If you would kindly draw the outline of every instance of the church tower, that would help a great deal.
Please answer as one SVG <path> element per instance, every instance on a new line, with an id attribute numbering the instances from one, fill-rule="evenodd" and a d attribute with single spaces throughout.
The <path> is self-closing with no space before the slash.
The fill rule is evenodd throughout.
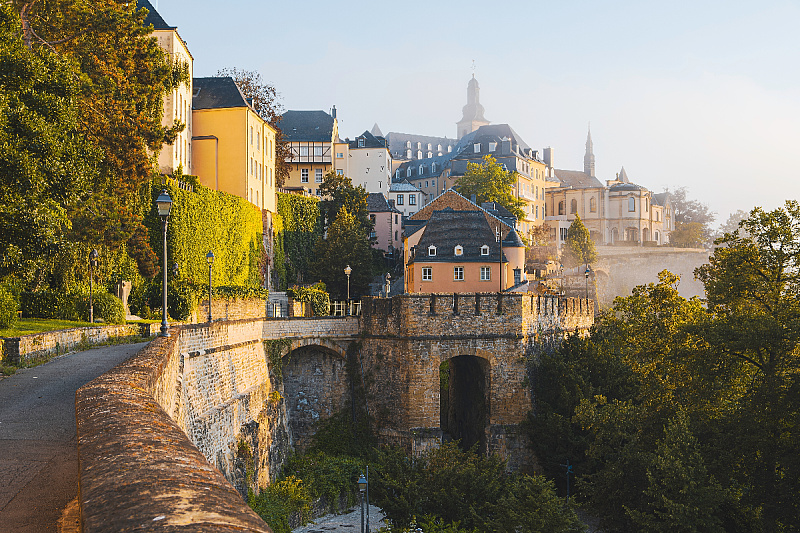
<path id="1" fill-rule="evenodd" d="M 595 177 L 595 158 L 593 152 L 593 144 L 591 136 L 591 132 L 589 128 L 587 137 L 586 146 L 586 152 L 584 158 L 584 173 L 592 177 Z"/>
<path id="2" fill-rule="evenodd" d="M 461 139 L 464 136 L 476 130 L 483 125 L 488 125 L 489 121 L 485 119 L 483 106 L 479 103 L 479 85 L 473 74 L 472 79 L 469 81 L 467 89 L 467 103 L 463 108 L 463 117 L 457 124 L 457 139 Z"/>

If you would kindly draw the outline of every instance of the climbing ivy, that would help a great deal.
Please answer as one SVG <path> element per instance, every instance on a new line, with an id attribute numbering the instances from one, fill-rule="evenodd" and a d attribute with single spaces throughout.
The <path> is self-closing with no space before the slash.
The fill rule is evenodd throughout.
<path id="1" fill-rule="evenodd" d="M 320 282 L 310 287 L 293 286 L 287 290 L 287 295 L 296 301 L 303 302 L 307 302 L 311 303 L 313 314 L 315 316 L 328 316 L 330 313 L 330 295 L 325 291 L 325 287 L 324 283 Z"/>
<path id="2" fill-rule="evenodd" d="M 263 341 L 264 348 L 269 362 L 272 375 L 276 385 L 281 383 L 283 378 L 282 370 L 284 365 L 289 362 L 289 355 L 288 353 L 284 362 L 283 353 L 291 348 L 291 340 L 285 339 L 268 339 Z"/>
<path id="3" fill-rule="evenodd" d="M 321 233 L 319 201 L 315 198 L 305 197 L 291 194 L 277 193 L 277 207 L 278 215 L 274 223 L 275 259 L 274 271 L 277 278 L 277 286 L 284 290 L 294 283 L 302 282 L 307 277 L 310 262 L 313 257 L 314 246 Z"/>

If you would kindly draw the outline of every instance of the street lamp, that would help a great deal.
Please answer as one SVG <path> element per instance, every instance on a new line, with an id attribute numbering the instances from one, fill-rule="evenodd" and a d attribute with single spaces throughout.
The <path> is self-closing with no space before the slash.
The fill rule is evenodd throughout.
<path id="1" fill-rule="evenodd" d="M 212 267 L 215 257 L 212 251 L 209 251 L 206 255 L 206 260 L 208 264 L 209 268 L 209 282 L 208 305 L 208 322 L 211 323 L 212 321 Z"/>
<path id="2" fill-rule="evenodd" d="M 587 264 L 586 270 L 585 270 L 586 290 L 586 298 L 588 301 L 588 294 L 589 296 L 588 287 L 588 281 L 590 276 L 592 272 L 590 265 Z"/>
<path id="3" fill-rule="evenodd" d="M 93 323 L 93 269 L 98 266 L 98 255 L 99 257 L 98 250 L 94 249 L 90 252 L 89 259 L 90 281 L 90 323 Z"/>
<path id="4" fill-rule="evenodd" d="M 350 294 L 350 276 L 352 272 L 351 268 L 349 264 L 345 267 L 344 272 L 347 277 L 347 302 L 348 308 L 347 313 L 349 316 L 350 312 L 349 306 Z"/>
<path id="5" fill-rule="evenodd" d="M 361 533 L 365 533 L 365 526 L 364 503 L 364 495 L 368 485 L 367 479 L 365 477 L 362 472 L 357 482 L 358 487 L 360 495 L 361 515 Z"/>
<path id="6" fill-rule="evenodd" d="M 162 221 L 163 233 L 163 273 L 162 296 L 162 321 L 160 330 L 162 337 L 168 337 L 167 328 L 167 228 L 171 209 L 172 201 L 166 189 L 164 188 L 156 200 L 158 215 Z"/>

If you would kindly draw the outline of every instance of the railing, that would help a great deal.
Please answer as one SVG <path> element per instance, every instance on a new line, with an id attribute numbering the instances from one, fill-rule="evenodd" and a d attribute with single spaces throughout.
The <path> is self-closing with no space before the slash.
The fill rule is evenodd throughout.
<path id="1" fill-rule="evenodd" d="M 275 318 L 288 317 L 288 306 L 283 304 L 280 302 L 267 302 L 267 317 Z"/>
<path id="2" fill-rule="evenodd" d="M 331 316 L 360 316 L 362 308 L 361 301 L 335 301 L 331 303 L 331 308 L 330 312 Z"/>

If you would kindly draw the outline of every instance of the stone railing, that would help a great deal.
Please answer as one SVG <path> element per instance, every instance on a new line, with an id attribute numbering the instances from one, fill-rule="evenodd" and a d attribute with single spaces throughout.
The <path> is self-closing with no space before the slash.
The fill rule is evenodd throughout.
<path id="1" fill-rule="evenodd" d="M 171 329 L 169 338 L 157 338 L 135 356 L 81 388 L 76 395 L 76 411 L 80 472 L 80 502 L 84 531 L 220 531 L 270 532 L 269 528 L 246 504 L 239 493 L 193 444 L 185 432 L 165 410 L 182 412 L 181 374 L 185 356 L 182 351 L 191 349 L 190 344 L 203 334 L 198 325 Z M 189 337 L 182 340 L 181 329 L 188 329 Z M 252 321 L 255 330 L 260 330 L 260 321 Z"/>

